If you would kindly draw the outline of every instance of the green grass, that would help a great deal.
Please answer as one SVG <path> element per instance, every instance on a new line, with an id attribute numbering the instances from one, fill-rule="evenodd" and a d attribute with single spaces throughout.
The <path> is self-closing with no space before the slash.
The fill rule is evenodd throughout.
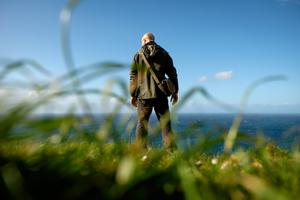
<path id="1" fill-rule="evenodd" d="M 48 140 L 41 142 L 29 139 L 1 142 L 0 149 L 1 173 L 1 199 L 7 198 L 50 199 L 152 199 L 277 199 L 296 199 L 300 194 L 300 156 L 299 152 L 288 152 L 270 144 L 266 146 L 245 150 L 240 149 L 230 154 L 208 155 L 200 151 L 176 151 L 172 153 L 158 148 L 142 151 L 132 144 L 118 143 L 104 144 L 82 140 L 59 142 L 52 137 Z"/>

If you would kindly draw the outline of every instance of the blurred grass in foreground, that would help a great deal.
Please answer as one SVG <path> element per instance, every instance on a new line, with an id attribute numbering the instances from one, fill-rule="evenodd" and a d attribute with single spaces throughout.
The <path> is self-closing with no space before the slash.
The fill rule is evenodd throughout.
<path id="1" fill-rule="evenodd" d="M 77 140 L 61 142 L 54 138 L 49 138 L 41 142 L 30 139 L 16 140 L 1 142 L 0 151 L 1 175 L 0 187 L 1 199 L 93 199 L 97 198 L 104 199 L 216 199 L 296 199 L 300 194 L 299 188 L 300 160 L 300 152 L 288 152 L 271 145 L 263 145 L 247 151 L 241 149 L 229 154 L 209 155 L 197 150 L 197 146 L 193 151 L 169 153 L 162 149 L 152 149 L 146 152 L 137 151 L 136 146 L 123 143 L 102 144 L 96 141 L 90 142 L 83 140 Z"/>
<path id="2" fill-rule="evenodd" d="M 229 132 L 222 132 L 214 138 L 204 133 L 199 134 L 198 142 L 185 150 L 179 149 L 172 153 L 160 148 L 153 148 L 147 151 L 142 151 L 133 143 L 127 144 L 121 139 L 122 135 L 131 133 L 134 127 L 135 121 L 130 114 L 120 116 L 117 126 L 113 123 L 122 107 L 130 107 L 128 103 L 128 94 L 126 81 L 117 79 L 109 80 L 107 85 L 104 89 L 92 88 L 85 88 L 83 84 L 112 72 L 127 69 L 125 65 L 117 63 L 96 63 L 80 67 L 76 67 L 72 57 L 69 36 L 69 25 L 73 9 L 81 2 L 76 0 L 69 2 L 61 13 L 62 35 L 62 43 L 64 55 L 68 72 L 54 79 L 47 69 L 32 59 L 25 59 L 18 61 L 7 60 L 0 72 L 0 89 L 11 87 L 40 91 L 44 94 L 36 99 L 19 99 L 12 104 L 13 96 L 4 96 L 0 94 L 0 199 L 194 199 L 297 199 L 300 195 L 300 156 L 299 147 L 296 142 L 291 151 L 282 150 L 259 135 L 255 138 L 250 138 L 238 132 L 242 114 L 250 95 L 255 87 L 263 83 L 275 80 L 280 80 L 284 77 L 273 76 L 259 80 L 249 87 L 242 100 L 239 112 Z M 75 94 L 78 100 L 78 104 L 87 113 L 78 117 L 71 108 L 68 114 L 59 116 L 38 118 L 31 115 L 39 108 L 47 105 L 50 101 Z M 96 131 L 91 131 L 87 126 L 96 120 L 87 101 L 86 95 L 104 96 L 106 100 L 112 98 L 118 102 L 113 110 L 99 126 Z M 235 109 L 215 99 L 203 87 L 194 87 L 182 96 L 181 100 L 173 110 L 173 116 L 194 94 L 199 93 L 209 100 L 222 107 L 231 110 Z M 21 70 L 21 76 L 27 78 L 28 82 L 5 82 L 7 76 Z M 237 141 L 247 141 L 253 144 L 253 148 L 246 150 L 239 148 L 233 148 Z M 215 155 L 208 153 L 214 146 L 224 142 L 225 151 Z M 35 71 L 47 77 L 42 82 L 28 78 Z M 192 124 L 187 129 L 179 134 L 193 134 L 199 125 Z M 114 84 L 120 89 L 121 95 L 112 91 Z M 154 132 L 159 132 L 158 126 L 153 128 Z"/>

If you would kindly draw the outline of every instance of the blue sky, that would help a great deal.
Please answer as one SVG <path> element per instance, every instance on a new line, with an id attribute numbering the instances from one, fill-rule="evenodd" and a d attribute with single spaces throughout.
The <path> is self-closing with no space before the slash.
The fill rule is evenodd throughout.
<path id="1" fill-rule="evenodd" d="M 75 63 L 79 66 L 96 62 L 111 60 L 129 64 L 133 56 L 140 46 L 140 38 L 142 34 L 149 31 L 154 33 L 159 44 L 168 50 L 173 59 L 178 72 L 181 96 L 191 88 L 197 86 L 203 86 L 216 98 L 226 103 L 237 106 L 246 88 L 254 81 L 265 76 L 281 74 L 287 76 L 289 80 L 268 83 L 256 89 L 250 99 L 247 112 L 272 113 L 300 113 L 300 95 L 299 91 L 300 79 L 300 0 L 195 0 L 175 1 L 167 0 L 163 1 L 155 0 L 151 1 L 135 0 L 122 1 L 112 0 L 84 0 L 74 11 L 71 26 L 71 39 Z M 23 58 L 33 58 L 45 66 L 56 75 L 63 74 L 66 70 L 61 50 L 60 37 L 59 14 L 67 1 L 57 0 L 30 0 L 24 1 L 18 0 L 0 0 L 0 58 L 18 59 Z M 195 95 L 183 108 L 183 112 L 225 112 L 222 108 L 214 105 L 200 95 Z M 89 86 L 99 88 L 103 83 L 103 79 L 91 82 Z M 116 74 L 128 81 L 129 70 Z"/>

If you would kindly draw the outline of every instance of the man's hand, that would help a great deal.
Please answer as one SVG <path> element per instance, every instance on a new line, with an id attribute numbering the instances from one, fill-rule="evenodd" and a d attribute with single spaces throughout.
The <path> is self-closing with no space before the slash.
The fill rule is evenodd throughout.
<path id="1" fill-rule="evenodd" d="M 171 97 L 172 106 L 173 105 L 175 105 L 177 103 L 178 99 L 178 93 L 174 93 Z"/>
<path id="2" fill-rule="evenodd" d="M 131 97 L 131 98 L 130 102 L 132 106 L 137 107 L 137 97 Z"/>

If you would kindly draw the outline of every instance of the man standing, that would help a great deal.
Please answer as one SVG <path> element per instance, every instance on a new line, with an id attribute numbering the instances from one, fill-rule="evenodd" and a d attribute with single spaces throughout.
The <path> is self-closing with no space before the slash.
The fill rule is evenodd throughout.
<path id="1" fill-rule="evenodd" d="M 167 51 L 155 43 L 155 38 L 153 34 L 148 32 L 144 34 L 141 40 L 142 47 L 139 52 L 135 54 L 133 62 L 131 66 L 130 75 L 130 84 L 131 104 L 137 108 L 138 116 L 136 131 L 136 135 L 137 141 L 143 148 L 147 148 L 148 123 L 153 107 L 157 117 L 160 122 L 162 133 L 163 142 L 165 147 L 172 150 L 174 146 L 174 138 L 172 130 L 168 102 L 168 97 L 158 88 L 157 84 L 145 62 L 145 58 L 150 63 L 152 68 L 155 73 L 161 80 L 165 78 L 166 74 L 175 86 L 175 91 L 171 96 L 171 101 L 174 106 L 178 99 L 178 84 L 177 73 L 172 60 Z M 144 54 L 144 60 L 142 55 L 142 54 Z"/>

